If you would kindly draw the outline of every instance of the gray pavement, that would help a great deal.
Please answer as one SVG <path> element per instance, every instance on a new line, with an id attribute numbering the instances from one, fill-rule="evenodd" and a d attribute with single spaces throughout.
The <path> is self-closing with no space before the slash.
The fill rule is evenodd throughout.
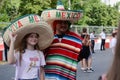
<path id="1" fill-rule="evenodd" d="M 113 58 L 113 53 L 112 55 L 111 49 L 107 49 L 104 51 L 98 51 L 100 50 L 95 51 L 95 54 L 93 54 L 93 62 L 92 66 L 95 71 L 92 73 L 84 73 L 84 72 L 80 70 L 80 63 L 78 64 L 77 79 L 78 80 L 98 80 L 98 78 L 101 74 L 106 73 L 110 66 Z M 0 80 L 13 80 L 14 76 L 14 71 L 15 71 L 13 66 L 12 65 L 4 64 L 0 64 Z"/>
<path id="2" fill-rule="evenodd" d="M 98 80 L 98 77 L 102 74 L 107 72 L 112 62 L 113 56 L 112 51 L 111 53 L 111 49 L 106 49 L 105 51 L 101 51 L 99 50 L 95 51 L 95 54 L 93 54 L 93 62 L 92 66 L 95 71 L 91 73 L 87 73 L 83 72 L 80 68 L 80 62 L 78 66 L 77 76 L 77 80 Z"/>

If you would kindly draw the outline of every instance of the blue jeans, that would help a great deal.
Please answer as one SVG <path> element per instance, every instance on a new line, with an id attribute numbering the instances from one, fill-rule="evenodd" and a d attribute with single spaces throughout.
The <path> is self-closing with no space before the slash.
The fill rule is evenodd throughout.
<path id="1" fill-rule="evenodd" d="M 20 80 L 39 80 L 36 78 L 32 78 L 34 79 L 17 79 Z"/>

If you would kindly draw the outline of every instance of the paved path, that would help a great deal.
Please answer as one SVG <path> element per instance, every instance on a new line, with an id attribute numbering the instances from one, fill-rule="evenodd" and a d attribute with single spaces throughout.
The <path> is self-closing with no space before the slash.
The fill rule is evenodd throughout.
<path id="1" fill-rule="evenodd" d="M 77 80 L 98 80 L 98 78 L 101 74 L 106 73 L 110 66 L 113 58 L 113 54 L 111 53 L 111 49 L 107 49 L 106 51 L 96 51 L 95 55 L 94 53 L 93 56 L 93 62 L 92 66 L 95 71 L 96 72 L 90 73 L 84 73 L 84 72 L 80 70 L 80 62 L 78 66 L 77 76 Z"/>
<path id="2" fill-rule="evenodd" d="M 111 61 L 113 57 L 113 54 L 112 54 L 110 49 L 108 49 L 104 51 L 98 51 L 100 50 L 96 51 L 96 52 L 93 56 L 93 69 L 96 71 L 92 73 L 85 73 L 80 70 L 80 63 L 78 66 L 77 76 L 77 80 L 98 80 L 98 78 L 99 76 L 107 71 L 110 65 Z M 3 63 L 0 62 L 0 80 L 13 80 L 14 76 L 14 67 L 10 65 Z"/>

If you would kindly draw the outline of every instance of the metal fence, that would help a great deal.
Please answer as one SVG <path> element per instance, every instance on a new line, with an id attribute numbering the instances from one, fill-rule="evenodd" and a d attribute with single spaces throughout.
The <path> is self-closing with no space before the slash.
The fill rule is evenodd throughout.
<path id="1" fill-rule="evenodd" d="M 117 27 L 107 26 L 85 26 L 75 25 L 71 25 L 71 30 L 79 34 L 81 34 L 82 30 L 84 27 L 87 28 L 87 32 L 90 33 L 93 31 L 95 31 L 95 35 L 98 36 L 102 31 L 104 28 L 106 31 L 106 33 L 108 36 L 112 34 L 110 33 L 114 32 L 112 31 L 118 28 Z"/>
<path id="2" fill-rule="evenodd" d="M 111 35 L 112 31 L 118 27 L 106 26 L 85 26 L 75 25 L 71 25 L 71 30 L 79 34 L 81 34 L 83 28 L 86 27 L 87 28 L 87 32 L 90 33 L 93 31 L 95 31 L 95 35 L 97 35 L 101 33 L 104 28 L 106 30 L 106 34 L 109 35 Z M 0 29 L 1 29 L 9 25 L 11 23 L 7 22 L 0 22 Z"/>

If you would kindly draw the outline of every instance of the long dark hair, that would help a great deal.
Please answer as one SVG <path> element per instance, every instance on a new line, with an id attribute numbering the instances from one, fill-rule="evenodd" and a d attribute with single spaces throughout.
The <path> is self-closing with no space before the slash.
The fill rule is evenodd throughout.
<path id="1" fill-rule="evenodd" d="M 120 23 L 119 26 L 117 36 L 117 42 L 115 48 L 115 52 L 113 62 L 110 68 L 110 69 L 107 74 L 107 80 L 120 80 L 120 69 L 119 71 L 120 65 Z"/>
<path id="2" fill-rule="evenodd" d="M 38 38 L 40 36 L 36 33 L 28 33 L 28 34 L 24 36 L 24 37 L 19 44 L 19 48 L 17 50 L 20 54 L 19 61 L 20 59 L 20 63 L 21 65 L 22 55 L 25 51 L 25 50 L 27 47 L 27 38 L 32 34 L 36 34 Z M 40 50 L 39 45 L 37 43 L 34 47 L 35 50 Z"/>

